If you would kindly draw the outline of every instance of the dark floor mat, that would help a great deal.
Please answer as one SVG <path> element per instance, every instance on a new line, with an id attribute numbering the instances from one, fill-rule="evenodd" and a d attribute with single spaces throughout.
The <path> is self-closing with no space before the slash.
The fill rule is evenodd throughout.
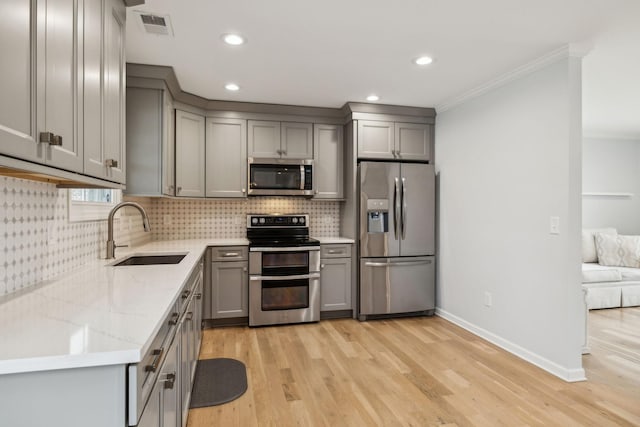
<path id="1" fill-rule="evenodd" d="M 198 360 L 197 364 L 195 379 L 191 399 L 190 408 L 197 408 L 218 405 L 229 402 L 241 396 L 247 389 L 247 383 L 246 368 L 244 364 L 237 360 L 226 358 L 217 358 L 213 359 Z"/>

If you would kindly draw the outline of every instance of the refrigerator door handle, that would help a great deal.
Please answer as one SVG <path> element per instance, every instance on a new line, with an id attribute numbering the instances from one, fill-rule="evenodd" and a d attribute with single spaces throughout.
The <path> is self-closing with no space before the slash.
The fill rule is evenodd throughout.
<path id="1" fill-rule="evenodd" d="M 394 181 L 394 202 L 393 200 L 394 206 L 394 229 L 395 239 L 398 240 L 400 232 L 399 222 L 400 214 L 400 199 L 399 201 L 400 193 L 400 185 L 399 178 L 395 176 Z"/>
<path id="2" fill-rule="evenodd" d="M 365 262 L 365 266 L 374 267 L 402 266 L 408 266 L 427 265 L 431 264 L 433 260 L 427 259 L 428 260 L 414 261 L 410 261 L 388 262 Z"/>
<path id="3" fill-rule="evenodd" d="M 402 240 L 406 239 L 405 238 L 406 225 L 407 215 L 407 203 L 406 184 L 406 180 L 403 176 L 402 179 L 402 205 L 401 209 L 402 211 L 401 234 Z"/>

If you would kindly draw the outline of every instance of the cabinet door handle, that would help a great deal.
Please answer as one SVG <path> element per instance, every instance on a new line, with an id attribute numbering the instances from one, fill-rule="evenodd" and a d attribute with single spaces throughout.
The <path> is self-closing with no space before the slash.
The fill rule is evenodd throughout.
<path id="1" fill-rule="evenodd" d="M 243 194 L 246 193 L 246 189 L 244 188 L 242 188 L 241 191 Z"/>
<path id="2" fill-rule="evenodd" d="M 169 325 L 175 325 L 178 323 L 179 313 L 174 313 L 176 312 L 172 313 L 170 320 L 168 321 Z"/>
<path id="3" fill-rule="evenodd" d="M 162 356 L 164 352 L 164 347 L 159 348 L 161 349 L 155 349 L 152 354 L 156 356 L 153 361 L 151 365 L 147 365 L 145 368 L 145 371 L 149 372 L 154 372 L 158 369 L 159 363 L 162 358 Z"/>
<path id="4" fill-rule="evenodd" d="M 186 291 L 183 291 L 182 295 L 182 299 L 187 299 L 189 297 L 190 291 L 188 290 L 184 290 Z"/>
<path id="5" fill-rule="evenodd" d="M 323 269 L 325 268 L 325 264 L 321 264 L 320 268 L 321 266 L 321 269 Z"/>
<path id="6" fill-rule="evenodd" d="M 177 193 L 180 193 L 182 191 L 182 187 L 180 186 L 178 186 L 177 189 Z"/>
<path id="7" fill-rule="evenodd" d="M 166 375 L 166 378 L 159 380 L 160 383 L 164 383 L 164 388 L 167 389 L 173 389 L 173 388 L 175 384 L 176 373 L 174 372 Z"/>
<path id="8" fill-rule="evenodd" d="M 222 253 L 222 257 L 236 257 L 240 255 L 238 252 L 227 252 L 223 254 Z"/>
<path id="9" fill-rule="evenodd" d="M 329 254 L 339 254 L 344 252 L 340 249 L 331 249 L 326 252 Z"/>
<path id="10" fill-rule="evenodd" d="M 49 144 L 52 146 L 62 146 L 63 142 L 63 137 L 59 135 L 54 135 L 52 140 Z"/>
<path id="11" fill-rule="evenodd" d="M 243 267 L 243 271 L 246 272 L 248 271 L 248 268 L 247 267 Z"/>
<path id="12" fill-rule="evenodd" d="M 39 142 L 42 143 L 46 143 L 52 146 L 61 146 L 63 141 L 63 137 L 59 135 L 55 135 L 54 133 L 46 131 L 47 132 L 40 132 L 39 138 Z"/>
<path id="13" fill-rule="evenodd" d="M 188 312 L 185 316 L 185 320 L 188 321 L 192 321 L 193 319 L 193 312 Z"/>
<path id="14" fill-rule="evenodd" d="M 110 167 L 118 167 L 118 161 L 114 159 L 106 159 L 105 162 L 105 166 Z"/>
<path id="15" fill-rule="evenodd" d="M 195 293 L 195 298 L 198 299 L 198 300 L 202 298 L 202 293 L 197 293 L 196 295 Z"/>

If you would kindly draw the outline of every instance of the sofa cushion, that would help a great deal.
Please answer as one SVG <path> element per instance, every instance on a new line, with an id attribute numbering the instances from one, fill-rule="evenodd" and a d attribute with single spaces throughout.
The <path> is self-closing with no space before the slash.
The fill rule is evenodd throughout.
<path id="1" fill-rule="evenodd" d="M 621 280 L 626 282 L 627 281 L 639 281 L 640 283 L 640 268 L 620 267 L 615 267 L 616 270 L 620 273 L 622 277 Z"/>
<path id="2" fill-rule="evenodd" d="M 629 236 L 617 235 L 613 236 L 605 233 L 596 233 L 596 246 L 598 261 L 600 265 L 612 266 L 631 267 L 640 268 L 640 236 Z"/>
<path id="3" fill-rule="evenodd" d="M 617 235 L 617 230 L 614 228 L 600 228 L 596 229 L 582 229 L 582 263 L 597 263 L 598 261 L 596 246 L 595 241 L 595 233 L 603 233 L 613 235 Z"/>
<path id="4" fill-rule="evenodd" d="M 621 281 L 622 277 L 621 272 L 617 269 L 619 268 L 602 266 L 595 263 L 582 264 L 582 283 L 616 282 Z M 640 269 L 638 269 L 639 273 Z"/>

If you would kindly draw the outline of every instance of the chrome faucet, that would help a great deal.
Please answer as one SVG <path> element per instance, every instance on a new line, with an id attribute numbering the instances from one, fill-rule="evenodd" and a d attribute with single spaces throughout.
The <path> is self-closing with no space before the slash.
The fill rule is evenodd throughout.
<path id="1" fill-rule="evenodd" d="M 142 215 L 144 231 L 146 232 L 150 231 L 150 226 L 148 217 L 144 209 L 140 204 L 133 202 L 121 202 L 112 208 L 108 216 L 108 237 L 106 249 L 106 258 L 108 259 L 115 258 L 115 248 L 117 247 L 113 239 L 113 222 L 116 211 L 123 207 L 130 206 L 136 208 Z"/>

